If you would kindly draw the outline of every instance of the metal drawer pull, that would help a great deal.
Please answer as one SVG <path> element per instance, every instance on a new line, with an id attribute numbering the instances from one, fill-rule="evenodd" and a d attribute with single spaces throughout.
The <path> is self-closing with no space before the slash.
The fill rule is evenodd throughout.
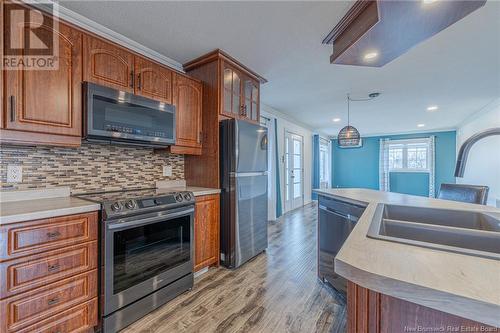
<path id="1" fill-rule="evenodd" d="M 59 264 L 55 264 L 53 265 L 49 265 L 48 267 L 48 271 L 51 272 L 59 270 L 60 266 Z"/>
<path id="2" fill-rule="evenodd" d="M 59 300 L 58 298 L 52 298 L 54 299 L 49 299 L 47 303 L 49 306 L 56 304 L 60 301 Z"/>
<path id="3" fill-rule="evenodd" d="M 61 235 L 60 232 L 56 231 L 57 232 L 49 232 L 47 233 L 47 237 L 53 239 L 53 238 L 57 238 Z"/>

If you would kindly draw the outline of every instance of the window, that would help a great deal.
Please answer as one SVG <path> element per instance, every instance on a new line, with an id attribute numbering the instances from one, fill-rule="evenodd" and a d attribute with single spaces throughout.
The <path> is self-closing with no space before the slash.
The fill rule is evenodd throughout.
<path id="1" fill-rule="evenodd" d="M 413 139 L 411 140 L 391 140 L 388 149 L 388 153 L 389 171 L 402 172 L 429 172 L 429 139 Z"/>
<path id="2" fill-rule="evenodd" d="M 320 176 L 320 188 L 328 188 L 330 184 L 330 146 L 329 141 L 322 138 L 320 138 L 319 160 Z"/>

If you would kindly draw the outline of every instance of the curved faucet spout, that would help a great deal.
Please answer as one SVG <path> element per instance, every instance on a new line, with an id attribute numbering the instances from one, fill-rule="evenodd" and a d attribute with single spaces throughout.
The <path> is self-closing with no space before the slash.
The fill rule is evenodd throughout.
<path id="1" fill-rule="evenodd" d="M 492 128 L 476 134 L 472 136 L 465 141 L 460 148 L 457 158 L 456 166 L 455 171 L 455 177 L 463 177 L 468 156 L 468 154 L 472 146 L 478 141 L 486 137 L 496 135 L 500 135 L 500 127 L 498 128 Z"/>

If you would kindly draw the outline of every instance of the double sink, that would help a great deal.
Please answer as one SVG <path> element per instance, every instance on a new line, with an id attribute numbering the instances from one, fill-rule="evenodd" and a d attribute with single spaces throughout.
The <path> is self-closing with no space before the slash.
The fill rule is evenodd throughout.
<path id="1" fill-rule="evenodd" d="M 464 254 L 500 260 L 500 213 L 480 212 L 408 206 L 378 204 L 374 218 L 369 228 L 367 236 L 372 238 L 454 252 Z"/>

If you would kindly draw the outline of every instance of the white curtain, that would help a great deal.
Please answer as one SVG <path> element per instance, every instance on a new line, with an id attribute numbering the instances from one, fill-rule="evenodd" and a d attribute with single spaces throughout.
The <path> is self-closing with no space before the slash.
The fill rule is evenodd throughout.
<path id="1" fill-rule="evenodd" d="M 428 153 L 429 173 L 429 197 L 435 197 L 435 136 L 430 136 L 429 139 L 429 145 L 428 143 L 429 149 Z"/>
<path id="2" fill-rule="evenodd" d="M 380 139 L 379 162 L 379 190 L 389 192 L 390 190 L 390 185 L 389 162 L 389 139 Z"/>

